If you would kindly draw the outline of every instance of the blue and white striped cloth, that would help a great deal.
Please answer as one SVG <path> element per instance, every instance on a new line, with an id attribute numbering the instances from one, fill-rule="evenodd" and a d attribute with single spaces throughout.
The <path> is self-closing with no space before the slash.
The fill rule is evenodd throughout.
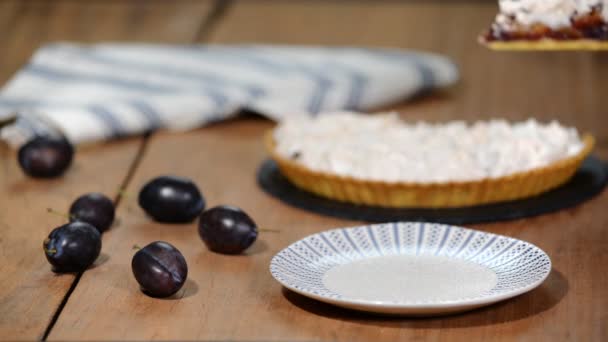
<path id="1" fill-rule="evenodd" d="M 12 145 L 18 146 L 35 134 L 50 128 L 62 131 L 73 143 L 97 141 L 135 134 L 158 128 L 181 130 L 196 128 L 207 123 L 232 117 L 242 109 L 251 110 L 277 121 L 296 115 L 308 115 L 337 110 L 367 110 L 392 103 L 433 88 L 451 85 L 458 79 L 457 67 L 445 57 L 427 53 L 388 49 L 271 46 L 267 45 L 210 45 L 188 46 L 131 44 L 108 44 L 86 45 L 58 43 L 42 47 L 31 60 L 0 92 L 0 119 L 15 112 L 19 115 L 16 123 L 3 129 L 0 135 Z"/>

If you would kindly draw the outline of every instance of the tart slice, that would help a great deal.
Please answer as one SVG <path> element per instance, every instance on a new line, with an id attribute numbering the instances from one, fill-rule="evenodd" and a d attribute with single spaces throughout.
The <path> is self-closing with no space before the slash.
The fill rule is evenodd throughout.
<path id="1" fill-rule="evenodd" d="M 499 0 L 500 11 L 490 29 L 480 36 L 480 42 L 492 49 L 499 50 L 608 50 L 608 0 Z"/>
<path id="2" fill-rule="evenodd" d="M 411 123 L 402 122 L 396 114 L 361 115 L 354 113 L 333 113 L 314 118 L 283 122 L 266 136 L 266 147 L 286 179 L 302 189 L 330 199 L 364 205 L 387 207 L 441 208 L 470 206 L 515 200 L 533 196 L 557 187 L 570 179 L 593 147 L 595 141 L 591 135 L 580 137 L 576 129 L 564 127 L 555 122 L 544 124 L 531 120 L 511 124 L 503 120 L 496 120 L 471 124 L 456 121 L 443 124 Z"/>

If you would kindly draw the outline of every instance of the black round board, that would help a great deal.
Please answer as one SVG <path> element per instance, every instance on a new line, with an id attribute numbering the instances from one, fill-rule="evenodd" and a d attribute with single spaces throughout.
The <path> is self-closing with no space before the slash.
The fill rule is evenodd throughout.
<path id="1" fill-rule="evenodd" d="M 257 177 L 258 183 L 266 192 L 282 201 L 295 207 L 325 215 L 348 219 L 372 222 L 411 221 L 435 222 L 458 225 L 519 219 L 556 211 L 577 205 L 601 192 L 608 182 L 608 165 L 595 157 L 588 157 L 571 180 L 558 188 L 537 196 L 521 200 L 485 205 L 458 208 L 436 209 L 412 208 L 392 208 L 357 205 L 324 198 L 302 190 L 290 183 L 280 172 L 276 163 L 271 160 L 264 161 L 258 171 Z"/>

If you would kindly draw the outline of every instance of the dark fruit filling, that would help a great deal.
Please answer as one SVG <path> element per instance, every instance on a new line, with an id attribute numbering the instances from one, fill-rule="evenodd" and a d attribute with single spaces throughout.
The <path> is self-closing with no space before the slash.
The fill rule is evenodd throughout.
<path id="1" fill-rule="evenodd" d="M 608 23 L 604 22 L 602 17 L 598 11 L 595 11 L 590 14 L 586 16 L 581 16 L 573 19 L 573 26 L 576 30 L 580 31 L 583 36 L 591 39 L 608 40 Z"/>
<path id="2" fill-rule="evenodd" d="M 502 30 L 498 25 L 494 25 L 483 37 L 488 41 L 541 40 L 539 39 L 548 38 L 556 40 L 570 40 L 583 39 L 608 40 L 608 23 L 604 22 L 599 9 L 595 9 L 590 13 L 572 18 L 572 27 L 556 29 L 552 29 L 542 24 L 536 24 L 531 27 L 520 27 L 510 31 Z M 510 20 L 515 23 L 515 18 L 511 16 Z"/>

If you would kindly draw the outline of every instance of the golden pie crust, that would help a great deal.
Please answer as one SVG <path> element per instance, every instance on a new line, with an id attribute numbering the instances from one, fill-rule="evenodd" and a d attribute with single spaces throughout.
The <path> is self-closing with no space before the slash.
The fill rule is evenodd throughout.
<path id="1" fill-rule="evenodd" d="M 480 43 L 488 47 L 489 49 L 499 51 L 577 51 L 581 50 L 596 51 L 608 50 L 608 41 L 588 39 L 566 40 L 555 40 L 551 39 L 531 40 L 493 41 L 488 41 L 483 37 L 479 38 Z"/>
<path id="2" fill-rule="evenodd" d="M 543 167 L 495 178 L 487 178 L 482 180 L 429 183 L 401 182 L 390 182 L 365 180 L 312 170 L 277 153 L 272 131 L 265 135 L 266 148 L 284 176 L 292 183 L 304 190 L 329 199 L 363 205 L 384 207 L 439 208 L 461 207 L 488 204 L 521 199 L 531 197 L 553 189 L 567 182 L 575 173 L 585 158 L 590 154 L 595 142 L 593 135 L 585 134 L 582 138 L 585 146 L 578 154 L 565 158 Z"/>

